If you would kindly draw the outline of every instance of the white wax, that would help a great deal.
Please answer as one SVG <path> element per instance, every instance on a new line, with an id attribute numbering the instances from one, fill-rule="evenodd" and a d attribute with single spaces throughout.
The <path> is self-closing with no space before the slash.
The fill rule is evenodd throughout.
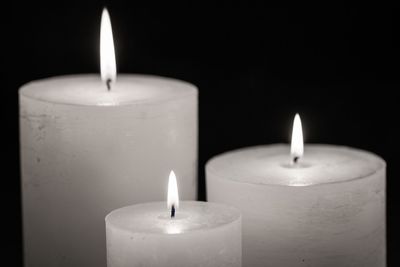
<path id="1" fill-rule="evenodd" d="M 185 201 L 180 203 L 180 207 L 176 212 L 176 218 L 171 218 L 165 202 L 156 202 L 129 206 L 113 211 L 106 217 L 107 249 L 108 267 L 133 267 L 137 266 L 168 267 L 207 267 L 241 267 L 241 219 L 240 212 L 235 208 L 221 204 L 201 202 L 193 202 Z"/>
<path id="2" fill-rule="evenodd" d="M 328 267 L 335 266 L 370 267 L 384 267 L 386 262 L 385 229 L 385 162 L 377 156 L 368 152 L 344 147 L 323 145 L 312 145 L 306 144 L 304 156 L 297 167 L 290 165 L 290 148 L 286 145 L 273 145 L 242 149 L 222 154 L 210 160 L 206 167 L 208 201 L 227 203 L 237 207 L 241 210 L 243 218 L 243 266 L 281 266 L 290 267 L 295 266 Z"/>
<path id="3" fill-rule="evenodd" d="M 196 199 L 197 187 L 196 173 L 197 163 L 197 91 L 194 85 L 177 80 L 152 76 L 136 75 L 119 75 L 109 93 L 98 75 L 76 75 L 41 80 L 30 83 L 20 88 L 20 123 L 23 211 L 24 243 L 25 266 L 63 266 L 85 267 L 89 266 L 106 267 L 106 251 L 104 227 L 104 217 L 113 209 L 135 203 L 165 199 L 166 178 L 172 167 L 181 178 L 179 185 L 182 199 Z"/>

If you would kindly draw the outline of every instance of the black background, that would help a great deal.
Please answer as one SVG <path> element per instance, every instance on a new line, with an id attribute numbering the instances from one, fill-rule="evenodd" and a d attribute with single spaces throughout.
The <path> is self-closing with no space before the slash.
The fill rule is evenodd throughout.
<path id="1" fill-rule="evenodd" d="M 245 146 L 289 141 L 294 113 L 299 112 L 302 118 L 306 142 L 341 144 L 369 150 L 383 157 L 388 163 L 388 266 L 400 266 L 400 258 L 395 255 L 400 234 L 397 202 L 400 185 L 398 113 L 398 79 L 400 56 L 400 11 L 393 9 L 380 10 L 320 9 L 276 9 L 225 4 L 207 6 L 153 7 L 138 6 L 135 2 L 121 3 L 111 1 L 108 5 L 113 25 L 118 71 L 129 73 L 145 73 L 173 77 L 191 82 L 199 87 L 199 173 L 200 183 L 199 198 L 204 200 L 204 163 L 212 156 L 224 151 Z M 3 7 L 2 37 L 0 97 L 1 105 L 1 203 L 2 239 L 2 253 L 17 266 L 22 264 L 18 127 L 18 87 L 29 81 L 50 76 L 77 73 L 99 73 L 99 38 L 100 16 L 104 3 L 86 1 L 77 6 L 61 4 L 55 0 L 53 4 L 28 6 L 18 2 L 9 8 Z"/>

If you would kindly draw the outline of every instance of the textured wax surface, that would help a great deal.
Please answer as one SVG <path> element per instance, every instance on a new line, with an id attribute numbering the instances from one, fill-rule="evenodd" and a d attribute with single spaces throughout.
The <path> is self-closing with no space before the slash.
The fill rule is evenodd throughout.
<path id="1" fill-rule="evenodd" d="M 107 257 L 108 267 L 137 267 L 141 266 L 164 267 L 240 267 L 242 251 L 241 232 L 241 217 L 238 210 L 226 205 L 204 202 L 191 202 L 185 201 L 180 203 L 180 207 L 176 212 L 176 218 L 172 219 L 166 207 L 166 202 L 140 204 L 115 210 L 106 217 L 107 245 Z"/>
<path id="2" fill-rule="evenodd" d="M 371 153 L 346 147 L 324 145 L 306 144 L 305 147 L 304 157 L 300 159 L 298 166 L 291 166 L 290 161 L 290 146 L 281 144 L 283 145 L 272 145 L 255 147 L 235 150 L 218 156 L 211 160 L 207 167 L 214 175 L 240 182 L 259 184 L 291 185 L 296 186 L 330 183 L 345 181 L 364 177 L 372 174 L 378 170 L 384 168 L 385 164 L 382 159 L 377 160 L 377 156 Z"/>
<path id="3" fill-rule="evenodd" d="M 134 93 L 123 105 L 98 105 L 95 98 L 83 97 L 85 93 L 65 98 L 66 83 L 80 86 L 80 82 L 98 80 L 97 76 L 79 76 L 75 82 L 73 76 L 44 80 L 26 85 L 20 92 L 20 124 L 22 187 L 24 242 L 24 259 L 27 266 L 60 267 L 106 266 L 105 226 L 104 221 L 105 216 L 114 209 L 133 204 L 151 201 L 160 201 L 166 199 L 166 188 L 168 176 L 172 168 L 178 176 L 182 199 L 195 200 L 197 191 L 197 93 L 194 86 L 186 83 L 168 79 L 133 75 L 126 78 L 126 83 L 132 79 L 132 87 L 138 88 L 138 80 L 146 88 L 146 81 L 157 95 L 148 95 L 145 101 L 133 100 Z M 58 95 L 62 101 L 68 99 L 68 104 L 55 101 Z M 121 84 L 125 80 L 121 76 L 117 83 Z M 175 84 L 178 89 L 166 88 Z"/>

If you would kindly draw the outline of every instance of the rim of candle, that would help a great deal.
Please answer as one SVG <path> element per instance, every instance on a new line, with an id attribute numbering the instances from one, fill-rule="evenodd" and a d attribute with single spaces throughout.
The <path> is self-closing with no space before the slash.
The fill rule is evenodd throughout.
<path id="1" fill-rule="evenodd" d="M 331 149 L 335 149 L 358 153 L 362 159 L 368 158 L 376 160 L 376 168 L 370 171 L 357 176 L 346 179 L 335 181 L 330 181 L 314 183 L 304 183 L 303 185 L 286 183 L 288 184 L 262 182 L 255 182 L 239 180 L 229 177 L 229 181 L 241 184 L 245 184 L 261 186 L 288 187 L 288 188 L 297 187 L 313 187 L 352 182 L 366 178 L 367 178 L 376 173 L 385 169 L 386 163 L 384 159 L 378 155 L 372 152 L 347 146 L 343 146 L 330 144 L 319 144 L 314 143 L 308 144 L 306 149 L 314 149 L 319 147 Z M 208 172 L 213 173 L 213 176 L 219 179 L 228 179 L 225 177 L 220 177 L 217 172 L 213 168 L 213 166 L 218 159 L 237 153 L 255 150 L 262 150 L 268 148 L 278 147 L 289 149 L 289 145 L 282 143 L 283 144 L 263 145 L 240 148 L 217 155 L 208 160 L 206 164 L 206 173 Z M 282 168 L 285 168 L 289 172 L 293 172 L 305 170 L 313 167 L 313 165 L 305 168 L 288 168 L 284 167 L 285 163 L 284 160 L 278 165 Z M 284 159 L 286 154 L 282 153 L 270 155 L 273 156 L 277 156 L 278 155 Z M 310 164 L 304 156 L 303 159 L 306 164 Z"/>
<path id="2" fill-rule="evenodd" d="M 93 73 L 91 74 L 74 74 L 57 76 L 31 81 L 21 86 L 19 90 L 20 95 L 34 100 L 51 104 L 70 106 L 76 106 L 92 108 L 103 107 L 116 107 L 140 104 L 156 103 L 160 103 L 179 100 L 189 96 L 198 96 L 198 87 L 188 82 L 173 78 L 146 74 L 131 74 L 125 73 L 119 74 L 119 82 L 114 85 L 114 89 L 109 92 L 105 90 L 100 89 L 104 87 L 104 83 L 99 79 L 98 74 Z M 74 82 L 74 85 L 68 86 L 62 89 L 67 92 L 77 90 L 85 94 L 85 88 L 78 88 L 77 84 L 81 82 L 88 83 L 92 86 L 98 88 L 98 94 L 111 95 L 115 95 L 120 96 L 122 92 L 119 88 L 124 87 L 123 92 L 131 91 L 134 92 L 141 86 L 151 86 L 156 93 L 161 92 L 155 97 L 150 95 L 143 98 L 136 98 L 132 97 L 127 101 L 123 101 L 109 105 L 104 105 L 94 102 L 86 103 L 66 101 L 53 97 L 43 96 L 43 91 L 53 92 L 59 94 L 60 89 L 59 84 L 65 82 Z M 123 86 L 125 83 L 129 84 L 129 86 Z M 77 99 L 82 96 L 76 96 Z"/>
<path id="3" fill-rule="evenodd" d="M 233 223 L 242 218 L 241 213 L 238 209 L 230 205 L 221 203 L 197 201 L 181 201 L 182 208 L 180 209 L 183 215 L 174 220 L 168 219 L 168 212 L 165 211 L 165 202 L 158 202 L 153 202 L 141 203 L 120 208 L 112 211 L 105 218 L 106 224 L 110 225 L 121 231 L 128 233 L 133 233 L 154 235 L 189 234 L 196 232 L 209 231 L 222 228 Z M 134 213 L 135 209 L 146 208 L 150 209 L 155 207 L 158 209 L 150 213 L 146 213 L 145 216 L 153 215 L 152 220 L 158 220 L 162 223 L 162 227 L 169 225 L 174 225 L 177 223 L 189 223 L 193 228 L 182 228 L 181 231 L 172 233 L 165 232 L 165 229 L 158 228 L 144 229 L 139 229 L 137 224 L 133 223 L 128 219 L 133 219 L 126 217 L 118 217 L 118 212 L 119 213 L 129 212 L 130 213 Z M 199 220 L 203 220 L 201 223 L 192 221 L 188 222 L 186 221 L 191 218 L 191 209 L 196 209 L 196 212 L 204 211 L 204 213 L 198 216 Z M 207 219 L 213 216 L 220 216 L 221 218 L 217 220 L 218 224 L 211 226 L 207 223 Z M 123 226 L 121 223 L 115 223 L 115 217 L 117 217 L 121 220 L 123 218 L 125 222 Z M 144 218 L 139 214 L 135 214 L 134 218 L 140 220 Z M 207 207 L 211 208 L 212 211 L 218 211 L 214 213 L 207 213 Z M 223 215 L 230 215 L 223 219 Z M 160 218 L 160 214 L 166 217 Z M 147 220 L 150 217 L 146 217 Z"/>

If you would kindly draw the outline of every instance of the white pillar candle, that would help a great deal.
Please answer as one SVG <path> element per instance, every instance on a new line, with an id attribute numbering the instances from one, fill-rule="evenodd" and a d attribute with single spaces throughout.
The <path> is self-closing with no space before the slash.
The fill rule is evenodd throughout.
<path id="1" fill-rule="evenodd" d="M 196 200 L 197 188 L 196 171 L 197 159 L 197 92 L 196 87 L 188 83 L 172 79 L 145 75 L 120 75 L 115 82 L 115 76 L 105 76 L 103 83 L 98 75 L 76 75 L 48 79 L 32 82 L 22 87 L 19 92 L 20 102 L 20 126 L 25 266 L 53 266 L 91 266 L 104 267 L 106 263 L 106 249 L 104 227 L 104 217 L 113 209 L 131 204 L 147 201 L 163 200 L 165 188 L 159 177 L 164 177 L 172 166 L 182 174 L 181 186 L 183 199 Z M 107 89 L 107 80 L 112 78 L 111 89 Z"/>
<path id="2" fill-rule="evenodd" d="M 230 204 L 239 208 L 243 217 L 243 266 L 283 266 L 287 267 L 298 266 L 323 266 L 384 267 L 386 262 L 385 231 L 385 162 L 379 157 L 371 153 L 351 148 L 328 145 L 306 145 L 304 156 L 295 164 L 291 163 L 288 145 L 271 145 L 242 149 L 222 154 L 210 160 L 206 167 L 208 200 Z M 292 152 L 292 156 L 301 157 L 302 145 L 296 145 L 297 150 Z"/>
<path id="3" fill-rule="evenodd" d="M 115 210 L 106 217 L 107 249 L 108 267 L 134 267 L 139 266 L 166 267 L 189 267 L 193 266 L 200 267 L 237 267 L 241 266 L 241 219 L 240 212 L 235 208 L 222 204 L 188 201 L 184 201 L 178 206 L 175 202 L 176 213 L 172 218 L 170 208 L 175 204 L 168 203 L 168 209 L 165 202 L 156 202 L 134 205 Z M 169 203 L 172 198 L 168 197 Z"/>

